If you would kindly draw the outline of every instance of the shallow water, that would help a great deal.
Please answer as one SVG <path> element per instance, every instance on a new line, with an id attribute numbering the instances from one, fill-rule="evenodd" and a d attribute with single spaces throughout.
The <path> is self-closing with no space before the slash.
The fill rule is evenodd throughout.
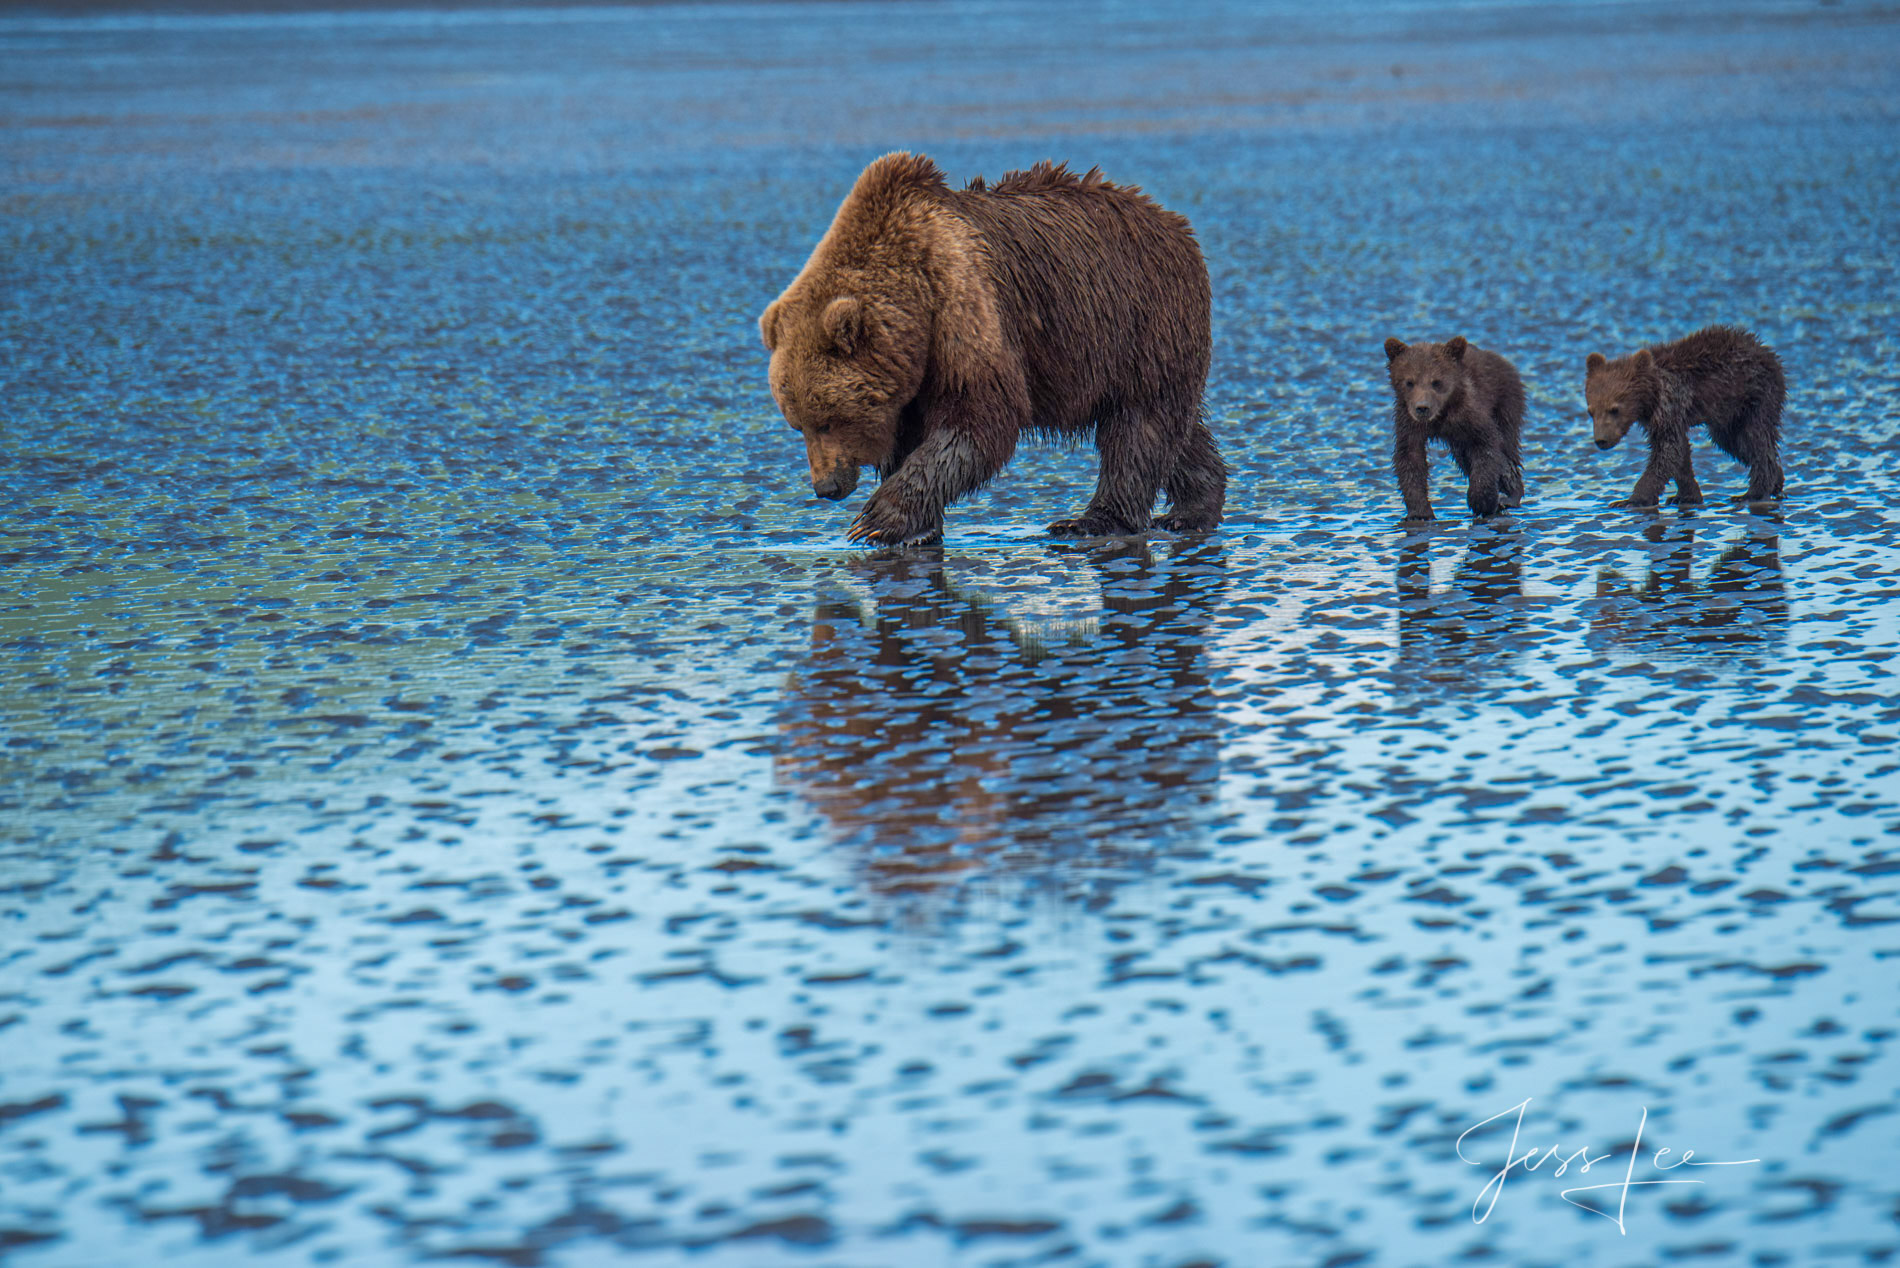
<path id="1" fill-rule="evenodd" d="M 757 7 L 0 19 L 0 494 L 4 495 L 0 797 L 0 1260 L 25 1265 L 404 1263 L 986 1264 L 1879 1263 L 1899 1253 L 1900 810 L 1896 269 L 1900 18 L 1865 5 L 1358 6 L 1334 12 L 785 4 Z M 862 163 L 892 147 L 925 148 L 960 177 L 1058 156 L 1143 185 L 1197 223 L 1216 287 L 1216 358 L 1208 405 L 1234 475 L 1228 524 L 1211 538 L 1062 544 L 1041 529 L 1087 496 L 1087 453 L 1030 449 L 990 491 L 952 510 L 943 550 L 868 556 L 842 544 L 850 509 L 810 499 L 798 444 L 771 407 L 753 317 L 796 270 Z M 1751 325 L 1791 370 L 1783 510 L 1613 511 L 1642 458 L 1589 446 L 1580 362 L 1721 319 Z M 1512 356 L 1528 383 L 1527 506 L 1499 522 L 1398 530 L 1381 341 L 1457 333 Z M 1564 1203 L 1560 1188 L 1621 1179 L 1640 1124 L 1643 1179 L 1695 1149 L 1701 1186 L 1630 1189 L 1622 1226 Z M 1460 1132 L 1529 1099 L 1518 1147 L 1561 1148 L 1481 1212 L 1511 1131 Z M 1699 439 L 1702 484 L 1725 499 L 1745 475 Z M 1441 455 L 1436 501 L 1461 502 Z"/>

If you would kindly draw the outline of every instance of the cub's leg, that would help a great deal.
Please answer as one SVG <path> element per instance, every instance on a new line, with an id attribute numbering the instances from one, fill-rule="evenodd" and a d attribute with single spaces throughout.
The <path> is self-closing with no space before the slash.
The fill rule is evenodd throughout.
<path id="1" fill-rule="evenodd" d="M 1674 475 L 1678 493 L 1669 500 L 1673 505 L 1699 505 L 1704 499 L 1693 469 L 1692 447 L 1686 441 L 1680 446 L 1679 463 Z"/>
<path id="2" fill-rule="evenodd" d="M 1649 432 L 1650 452 L 1648 461 L 1630 496 L 1611 503 L 1614 508 L 1648 509 L 1656 507 L 1662 490 L 1684 465 L 1687 437 L 1679 426 L 1660 426 Z"/>
<path id="3" fill-rule="evenodd" d="M 1500 453 L 1491 447 L 1475 447 L 1466 454 L 1460 454 L 1460 466 L 1467 468 L 1469 476 L 1467 500 L 1472 513 L 1481 518 L 1495 516 L 1500 511 L 1500 493 L 1503 486 L 1505 464 Z"/>
<path id="4" fill-rule="evenodd" d="M 1779 430 L 1783 401 L 1781 391 L 1771 391 L 1746 406 L 1735 426 L 1715 437 L 1723 448 L 1751 469 L 1748 489 L 1733 500 L 1739 502 L 1777 502 L 1783 495 L 1784 475 L 1779 456 Z"/>
<path id="5" fill-rule="evenodd" d="M 1506 505 L 1514 507 L 1521 505 L 1524 497 L 1524 486 L 1519 441 L 1518 425 L 1521 419 L 1515 419 L 1505 415 L 1500 417 L 1499 422 L 1502 439 L 1500 454 L 1502 461 L 1502 469 L 1500 477 L 1500 492 Z"/>
<path id="6" fill-rule="evenodd" d="M 1429 469 L 1425 436 L 1402 414 L 1397 420 L 1393 453 L 1393 469 L 1406 509 L 1406 516 L 1401 522 L 1401 526 L 1416 526 L 1434 521 L 1429 494 Z"/>

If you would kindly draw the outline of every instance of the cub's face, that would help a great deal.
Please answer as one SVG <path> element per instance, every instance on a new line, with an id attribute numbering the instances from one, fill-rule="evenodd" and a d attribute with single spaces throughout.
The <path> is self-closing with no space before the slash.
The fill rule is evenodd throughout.
<path id="1" fill-rule="evenodd" d="M 1418 423 L 1429 424 L 1441 417 L 1450 399 L 1462 384 L 1464 374 L 1463 359 L 1467 345 L 1460 336 L 1442 344 L 1425 343 L 1408 345 L 1395 338 L 1386 340 L 1389 373 L 1396 400 L 1407 416 Z"/>
<path id="2" fill-rule="evenodd" d="M 1593 425 L 1593 438 L 1598 448 L 1606 450 L 1616 445 L 1635 423 L 1646 421 L 1654 402 L 1653 360 L 1646 349 L 1631 356 L 1613 362 L 1594 352 L 1586 359 L 1586 403 Z"/>
<path id="3" fill-rule="evenodd" d="M 771 355 L 769 386 L 786 420 L 804 438 L 812 487 L 815 495 L 836 501 L 855 490 L 862 466 L 887 468 L 894 458 L 899 415 L 920 389 L 927 356 L 925 329 L 854 295 L 838 295 L 819 301 L 798 297 L 776 301 L 760 316 L 760 332 Z"/>

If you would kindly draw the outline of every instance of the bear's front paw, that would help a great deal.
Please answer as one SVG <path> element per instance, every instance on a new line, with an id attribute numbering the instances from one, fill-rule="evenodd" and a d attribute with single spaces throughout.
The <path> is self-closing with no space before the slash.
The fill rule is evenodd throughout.
<path id="1" fill-rule="evenodd" d="M 1641 500 L 1633 496 L 1628 498 L 1619 499 L 1609 504 L 1612 509 L 1654 510 L 1658 508 L 1655 499 Z"/>
<path id="2" fill-rule="evenodd" d="M 1692 490 L 1688 492 L 1679 492 L 1668 499 L 1670 505 L 1683 506 L 1701 505 L 1704 499 L 1699 490 Z"/>
<path id="3" fill-rule="evenodd" d="M 879 495 L 874 495 L 847 530 L 846 539 L 855 544 L 890 546 L 924 543 L 941 539 L 941 521 L 930 522 L 910 512 L 895 500 L 883 498 L 881 490 Z"/>
<path id="4" fill-rule="evenodd" d="M 1403 518 L 1398 522 L 1400 527 L 1410 529 L 1426 528 L 1436 522 L 1434 516 L 1429 513 L 1419 515 L 1409 515 Z"/>

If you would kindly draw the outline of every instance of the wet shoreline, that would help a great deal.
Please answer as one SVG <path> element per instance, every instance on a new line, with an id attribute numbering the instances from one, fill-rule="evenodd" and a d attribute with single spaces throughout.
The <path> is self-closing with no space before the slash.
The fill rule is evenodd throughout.
<path id="1" fill-rule="evenodd" d="M 0 13 L 0 368 L 0 965 L 0 1263 L 25 1265 L 588 1264 L 998 1264 L 1834 1262 L 1891 1256 L 1900 817 L 1894 303 L 1895 15 L 1866 5 L 1603 6 L 1194 11 L 866 4 L 49 20 Z M 1207 406 L 1232 474 L 1226 524 L 1209 537 L 1058 543 L 1042 528 L 1087 498 L 1091 454 L 1029 443 L 995 484 L 949 512 L 945 545 L 889 556 L 843 545 L 854 505 L 811 500 L 797 441 L 771 405 L 756 325 L 870 157 L 922 148 L 959 179 L 1059 157 L 1141 186 L 1194 221 L 1214 281 L 1215 359 Z M 1747 477 L 1694 434 L 1704 507 L 1622 512 L 1641 446 L 1597 453 L 1583 409 L 1583 361 L 1720 320 L 1754 327 L 1788 365 L 1787 500 L 1773 516 L 1725 505 Z M 1381 341 L 1461 333 L 1512 358 L 1526 383 L 1526 506 L 1494 521 L 1401 530 Z M 1526 1100 L 1525 1140 L 1610 1153 L 1632 1140 L 1722 1160 L 1697 1189 L 1632 1191 L 1626 1234 L 1517 1172 L 1484 1224 L 1472 1214 L 1510 1133 L 1462 1133 Z M 1459 506 L 1453 463 L 1433 453 L 1434 502 Z"/>

